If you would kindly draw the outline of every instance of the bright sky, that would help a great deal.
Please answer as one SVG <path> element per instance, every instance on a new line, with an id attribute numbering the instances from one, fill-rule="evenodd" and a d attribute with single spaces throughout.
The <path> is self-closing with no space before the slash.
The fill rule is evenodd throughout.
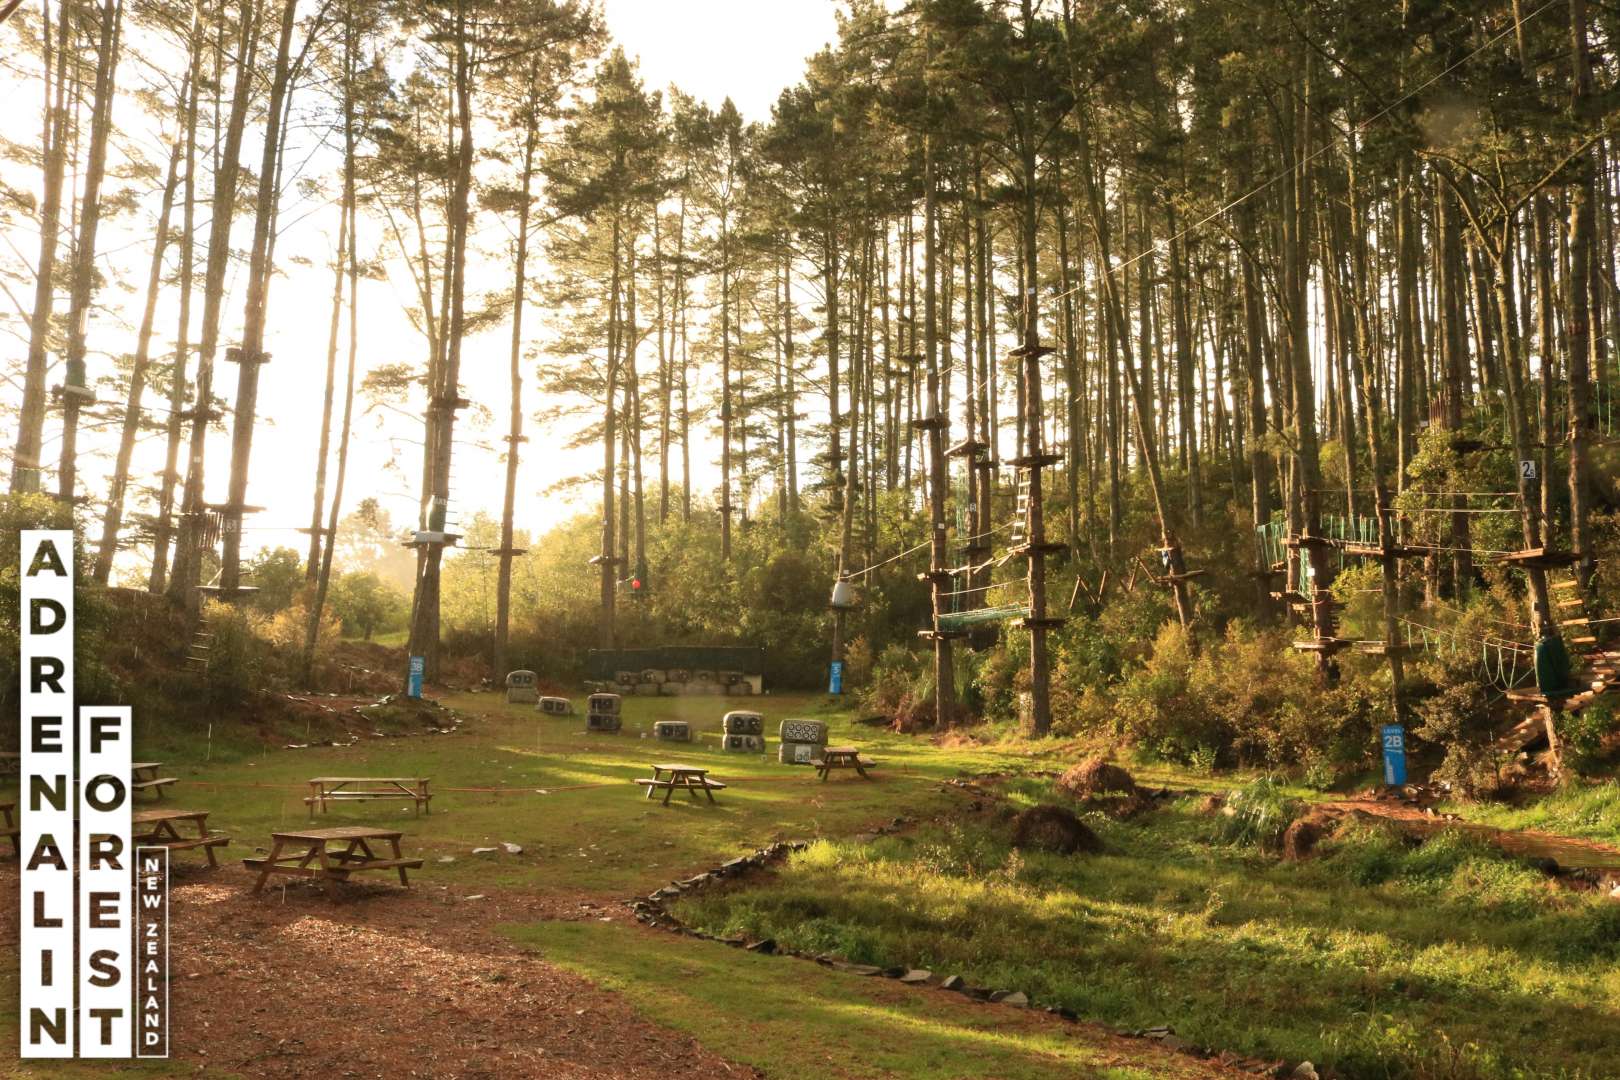
<path id="1" fill-rule="evenodd" d="M 747 121 L 766 121 L 781 90 L 799 80 L 805 60 L 836 37 L 835 11 L 841 6 L 834 0 L 602 0 L 609 31 L 632 58 L 639 57 L 643 76 L 649 88 L 662 89 L 671 83 L 716 108 L 729 95 Z"/>
<path id="2" fill-rule="evenodd" d="M 267 508 L 247 521 L 244 548 L 308 544 L 293 530 L 308 521 L 325 359 L 335 218 L 328 191 L 285 194 L 266 346 L 275 357 L 262 376 L 247 502 Z M 730 95 L 747 120 L 765 121 L 781 90 L 799 80 L 805 59 L 835 38 L 838 0 L 602 0 L 610 33 L 639 64 L 649 89 L 675 85 L 716 107 Z M 506 375 L 509 327 L 468 338 L 463 359 L 463 392 L 489 413 L 470 410 L 458 424 L 453 509 L 463 522 L 479 509 L 499 515 L 504 469 L 499 456 L 509 391 Z M 403 408 L 362 411 L 358 403 L 345 511 L 367 495 L 379 498 L 401 528 L 415 521 L 422 422 Z M 114 264 L 135 290 L 101 289 L 89 329 L 91 378 L 105 375 L 111 356 L 132 352 L 153 228 L 153 205 L 103 223 L 100 261 Z M 528 448 L 520 475 L 516 525 L 537 534 L 592 502 L 589 493 L 574 501 L 540 494 L 559 479 L 588 472 L 600 462 L 598 448 L 564 452 L 565 426 L 542 431 L 531 417 L 547 404 L 534 391 L 533 363 L 525 363 Z M 360 374 L 382 363 L 420 362 L 424 347 L 403 313 L 413 290 L 404 266 L 393 260 L 386 282 L 362 282 Z M 483 252 L 468 274 L 472 290 L 499 288 L 508 279 L 509 224 L 483 212 L 472 243 Z M 165 157 L 168 124 L 147 114 L 127 95 L 118 98 L 114 155 L 125 142 L 155 160 Z M 116 422 L 84 429 L 80 442 L 81 490 L 103 491 L 117 439 Z M 0 116 L 0 134 L 26 145 L 38 141 L 37 86 L 0 80 L 0 98 L 16 93 L 28 106 Z M 162 48 L 149 40 L 130 43 L 120 83 L 148 84 L 165 62 Z M 229 455 L 229 435 L 210 436 L 206 499 L 223 502 Z M 228 274 L 222 342 L 238 341 L 243 297 L 242 266 Z M 138 447 L 132 474 L 137 483 L 151 483 L 162 466 L 162 437 L 147 436 Z M 693 461 L 700 494 L 719 480 L 708 432 L 696 429 Z M 155 354 L 172 347 L 176 295 L 171 288 L 159 303 Z M 37 230 L 24 216 L 3 237 L 18 255 L 38 253 Z M 39 170 L 0 165 L 0 179 L 38 193 Z M 325 159 L 311 145 L 288 152 L 316 179 Z M 60 413 L 47 417 L 45 457 L 52 462 L 60 444 Z M 237 370 L 221 363 L 215 389 L 234 401 Z M 379 224 L 362 222 L 362 247 L 387 250 Z M 526 330 L 543 353 L 544 313 L 531 306 Z M 148 390 L 145 405 L 160 418 L 165 404 Z M 250 138 L 243 161 L 256 166 L 258 143 Z M 51 385 L 61 382 L 59 357 L 52 357 Z M 649 484 L 656 475 L 656 460 L 648 458 Z M 120 560 L 120 572 L 145 570 Z M 9 48 L 15 40 L 0 30 L 0 40 Z"/>

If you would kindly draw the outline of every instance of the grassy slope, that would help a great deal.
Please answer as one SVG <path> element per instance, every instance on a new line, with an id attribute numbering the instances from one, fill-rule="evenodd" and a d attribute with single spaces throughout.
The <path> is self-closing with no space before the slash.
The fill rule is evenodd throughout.
<path id="1" fill-rule="evenodd" d="M 1014 987 L 1104 1021 L 1140 1028 L 1168 1022 L 1192 1041 L 1257 1054 L 1326 1060 L 1356 1076 L 1612 1076 L 1620 1024 L 1620 908 L 1596 898 L 1553 893 L 1534 873 L 1470 841 L 1447 838 L 1414 850 L 1379 832 L 1359 837 L 1331 858 L 1302 865 L 1280 864 L 1210 844 L 1210 825 L 1184 804 L 1130 825 L 1093 819 L 1110 846 L 1107 855 L 1080 859 L 1008 853 L 999 823 L 975 821 L 869 843 L 818 844 L 794 860 L 773 886 L 707 895 L 684 903 L 684 916 L 714 931 L 774 937 L 788 945 L 880 964 L 910 963 L 962 974 L 981 985 Z"/>
<path id="2" fill-rule="evenodd" d="M 1121 1064 L 1119 1049 L 1097 1042 L 1088 1029 L 1070 1029 L 1039 1017 L 972 1005 L 954 995 L 907 989 L 885 980 L 840 973 L 800 962 L 751 954 L 716 943 L 679 939 L 626 926 L 591 923 L 545 923 L 511 929 L 512 936 L 549 959 L 623 993 L 648 1017 L 688 1033 L 727 1058 L 759 1067 L 775 1080 L 823 1080 L 831 1076 L 887 1076 L 939 1080 L 971 1076 L 1026 1080 L 1066 1076 L 1121 1080 L 1180 1075 L 1194 1066 L 1165 1054 L 1134 1065 Z"/>

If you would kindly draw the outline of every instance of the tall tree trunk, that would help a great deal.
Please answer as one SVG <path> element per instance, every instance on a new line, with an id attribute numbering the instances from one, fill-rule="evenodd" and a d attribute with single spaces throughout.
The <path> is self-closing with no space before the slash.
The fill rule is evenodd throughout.
<path id="1" fill-rule="evenodd" d="M 208 248 L 203 287 L 204 301 L 198 348 L 198 370 L 190 418 L 188 462 L 182 504 L 181 525 L 168 586 L 170 599 L 188 606 L 195 605 L 206 511 L 204 500 L 206 433 L 214 416 L 212 383 L 225 290 L 225 276 L 230 260 L 229 238 L 236 204 L 242 140 L 258 58 L 260 6 L 257 0 L 249 0 L 243 5 L 236 44 L 235 82 L 222 145 L 217 148 Z"/>
<path id="2" fill-rule="evenodd" d="M 515 549 L 514 524 L 516 492 L 521 446 L 526 440 L 523 431 L 522 391 L 522 328 L 526 301 L 527 267 L 533 176 L 538 135 L 538 122 L 532 111 L 538 104 L 530 97 L 521 170 L 521 196 L 518 209 L 518 226 L 515 244 L 512 293 L 513 321 L 509 359 L 510 398 L 505 477 L 497 585 L 497 607 L 493 647 L 493 678 L 502 680 L 507 670 L 513 560 L 520 553 Z"/>
<path id="3" fill-rule="evenodd" d="M 1590 282 L 1593 237 L 1595 228 L 1592 185 L 1593 155 L 1589 149 L 1573 163 L 1577 174 L 1569 189 L 1570 203 L 1568 222 L 1569 268 L 1567 306 L 1569 449 L 1570 527 L 1572 548 L 1578 557 L 1577 570 L 1582 589 L 1590 592 L 1596 554 L 1589 524 L 1590 487 L 1588 458 L 1591 433 L 1590 371 L 1593 348 L 1591 327 Z M 1589 121 L 1591 86 L 1590 62 L 1588 53 L 1586 0 L 1570 0 L 1572 114 L 1578 123 Z"/>
<path id="4" fill-rule="evenodd" d="M 347 367 L 343 415 L 341 423 L 335 480 L 329 507 L 320 567 L 310 605 L 304 646 L 303 669 L 305 683 L 313 690 L 314 656 L 319 643 L 320 625 L 329 590 L 347 467 L 352 423 L 358 340 L 358 286 L 359 266 L 357 250 L 356 148 L 357 138 L 354 84 L 358 74 L 358 45 L 353 0 L 345 0 L 344 12 L 343 93 L 344 138 L 343 205 L 347 227 L 349 313 Z"/>
<path id="5" fill-rule="evenodd" d="M 472 135 L 472 75 L 465 1 L 456 0 L 453 36 L 453 112 L 457 137 L 454 157 L 455 169 L 448 208 L 448 256 L 442 366 L 437 381 L 430 380 L 429 429 L 424 455 L 429 485 L 429 532 L 443 534 L 450 492 L 449 486 L 456 412 L 461 407 L 459 369 L 465 326 L 465 278 L 467 241 L 471 224 L 470 196 L 474 145 Z M 437 679 L 439 663 L 440 584 L 444 549 L 448 536 L 420 547 L 419 569 L 407 655 L 422 655 L 426 679 Z"/>
<path id="6" fill-rule="evenodd" d="M 340 213 L 339 245 L 335 262 L 331 317 L 329 327 L 321 425 L 318 441 L 313 501 L 308 531 L 310 538 L 305 567 L 306 587 L 315 585 L 320 573 L 327 466 L 336 387 L 336 373 L 342 312 L 348 230 L 345 207 Z"/>
<path id="7" fill-rule="evenodd" d="M 100 34 L 88 159 L 81 203 L 70 304 L 63 399 L 64 416 L 59 472 L 58 497 L 66 503 L 74 499 L 76 483 L 78 417 L 83 406 L 95 398 L 86 377 L 86 331 L 95 290 L 97 241 L 101 212 L 101 188 L 105 172 L 107 143 L 112 124 L 112 109 L 116 92 L 116 69 L 119 62 L 123 9 L 122 0 L 105 0 L 100 17 Z"/>
<path id="8" fill-rule="evenodd" d="M 239 587 L 241 535 L 260 371 L 268 356 L 263 349 L 268 296 L 273 271 L 272 228 L 279 199 L 277 176 L 284 135 L 284 111 L 292 81 L 291 44 L 298 0 L 284 0 L 274 75 L 267 111 L 260 166 L 255 227 L 250 261 L 242 343 L 238 356 L 239 364 L 227 504 L 224 513 L 220 591 L 225 598 L 234 595 Z"/>
<path id="9" fill-rule="evenodd" d="M 150 592 L 160 596 L 166 589 L 174 497 L 179 477 L 178 462 L 184 419 L 182 414 L 186 391 L 195 262 L 195 224 L 198 108 L 205 36 L 202 30 L 202 4 L 193 10 L 190 40 L 189 90 L 182 107 L 185 153 L 185 180 L 180 245 L 180 290 L 178 323 L 168 403 L 165 467 L 161 480 L 154 532 L 154 552 L 148 587 Z"/>
<path id="10" fill-rule="evenodd" d="M 37 492 L 41 486 L 43 424 L 47 397 L 46 381 L 56 280 L 56 259 L 61 223 L 62 190 L 68 150 L 68 75 L 70 18 L 65 8 L 69 0 L 59 6 L 54 52 L 55 72 L 52 79 L 53 49 L 48 1 L 42 8 L 43 69 L 45 73 L 42 145 L 44 170 L 40 217 L 40 251 L 37 262 L 34 304 L 30 318 L 28 355 L 10 485 L 11 492 Z"/>
<path id="11" fill-rule="evenodd" d="M 98 583 L 107 584 L 116 553 L 131 462 L 142 415 L 142 402 L 150 360 L 150 347 L 158 298 L 162 282 L 163 258 L 169 242 L 170 218 L 176 195 L 182 143 L 177 141 L 172 149 L 162 196 L 142 318 L 137 337 L 137 347 L 131 371 L 119 446 L 109 489 L 93 576 Z"/>

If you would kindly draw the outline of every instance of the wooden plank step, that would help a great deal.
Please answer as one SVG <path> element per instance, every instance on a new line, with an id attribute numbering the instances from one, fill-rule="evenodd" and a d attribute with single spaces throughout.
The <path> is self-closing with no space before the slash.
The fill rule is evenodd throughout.
<path id="1" fill-rule="evenodd" d="M 1576 588 L 1579 584 L 1576 579 L 1569 579 L 1549 583 L 1550 587 L 1555 590 L 1566 590 Z"/>

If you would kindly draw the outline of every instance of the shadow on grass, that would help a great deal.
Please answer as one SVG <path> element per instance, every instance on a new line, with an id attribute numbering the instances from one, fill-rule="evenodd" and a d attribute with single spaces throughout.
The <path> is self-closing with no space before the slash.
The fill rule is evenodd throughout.
<path id="1" fill-rule="evenodd" d="M 1043 1016 L 972 1005 L 953 995 L 909 989 L 889 982 L 830 971 L 804 962 L 750 954 L 715 943 L 659 935 L 630 927 L 589 923 L 546 923 L 504 928 L 511 937 L 548 960 L 625 994 L 640 1011 L 657 1021 L 694 1035 L 711 1050 L 785 1080 L 826 1080 L 830 1077 L 902 1076 L 922 1080 L 948 1080 L 968 1076 L 1028 1080 L 1065 1076 L 1119 1080 L 1214 1075 L 1197 1063 L 1143 1045 L 1115 1043 L 1095 1029 L 1056 1024 Z"/>
<path id="2" fill-rule="evenodd" d="M 1613 965 L 1617 919 L 1611 909 L 1587 898 L 1514 893 L 1524 881 L 1482 882 L 1482 892 L 1505 891 L 1512 902 L 1498 910 L 1480 898 L 1353 883 L 1329 863 L 1270 865 L 1215 848 L 1195 855 L 1185 823 L 1138 824 L 1109 830 L 1116 853 L 1089 859 L 1009 855 L 989 825 L 968 825 L 863 845 L 819 845 L 796 859 L 772 882 L 702 896 L 681 905 L 681 916 L 714 932 L 774 938 L 788 946 L 880 965 L 914 964 L 962 974 L 979 985 L 1017 988 L 1091 1018 L 1139 1028 L 1168 1023 L 1194 1041 L 1246 1053 L 1325 1060 L 1357 1076 L 1600 1076 L 1612 1073 L 1612 1048 L 1620 1045 L 1620 978 Z M 1466 887 L 1475 864 L 1462 859 L 1449 887 Z M 1147 855 L 1124 852 L 1138 839 Z"/>

